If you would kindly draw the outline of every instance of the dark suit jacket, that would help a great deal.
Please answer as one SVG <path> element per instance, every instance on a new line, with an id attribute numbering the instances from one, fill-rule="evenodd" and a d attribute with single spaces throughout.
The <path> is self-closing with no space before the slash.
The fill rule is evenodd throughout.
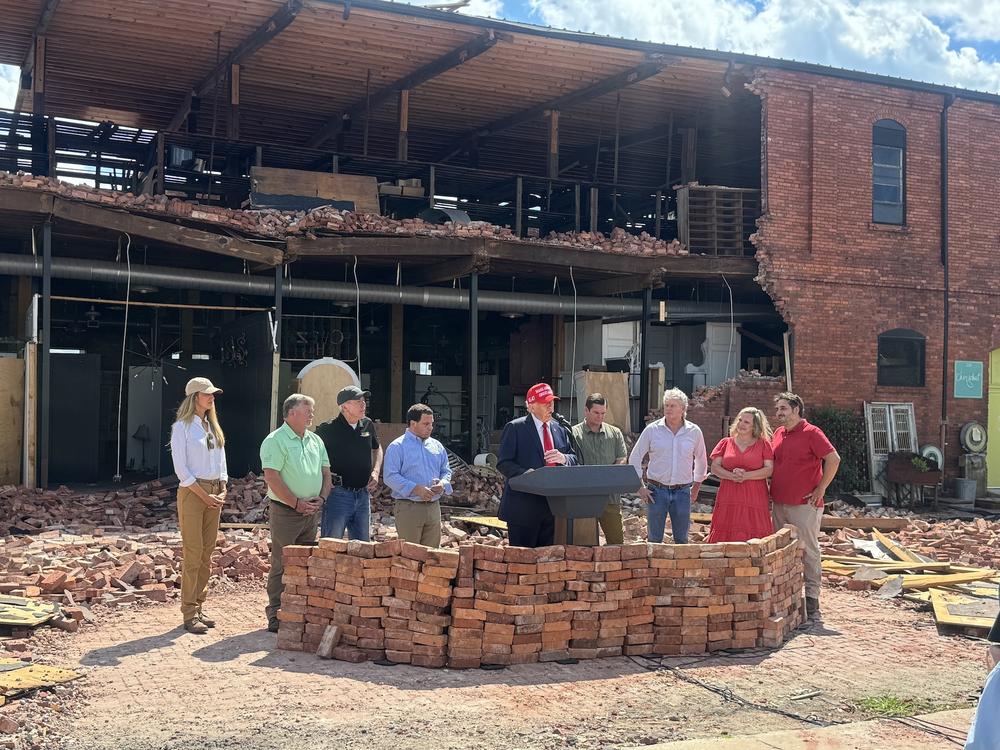
<path id="1" fill-rule="evenodd" d="M 511 421 L 504 428 L 500 444 L 497 468 L 508 479 L 521 475 L 529 469 L 544 468 L 542 445 L 532 417 L 528 415 Z M 499 519 L 519 525 L 535 525 L 552 518 L 547 502 L 543 496 L 511 490 L 508 482 L 505 486 L 499 510 Z M 570 443 L 568 431 L 551 419 L 548 424 L 554 448 L 567 455 L 567 465 L 576 465 L 578 462 Z"/>

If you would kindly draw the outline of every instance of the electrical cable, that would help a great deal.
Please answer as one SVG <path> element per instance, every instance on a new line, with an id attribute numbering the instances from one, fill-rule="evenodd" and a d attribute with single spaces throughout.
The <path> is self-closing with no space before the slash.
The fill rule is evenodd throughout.
<path id="1" fill-rule="evenodd" d="M 735 336 L 735 325 L 734 312 L 733 295 L 731 286 L 723 273 L 722 278 L 728 290 L 729 296 L 730 318 L 730 339 L 729 350 L 727 356 L 727 362 L 725 378 L 727 381 L 730 377 L 730 366 L 734 350 Z"/>
<path id="2" fill-rule="evenodd" d="M 575 397 L 575 370 L 577 354 L 577 291 L 572 264 L 569 268 L 570 277 L 573 289 L 573 340 L 571 368 L 570 374 L 571 380 L 571 395 Z"/>
<path id="3" fill-rule="evenodd" d="M 358 258 L 354 255 L 353 275 L 356 292 L 356 350 L 357 374 L 360 382 L 362 373 L 361 358 L 360 319 L 360 291 L 357 273 Z"/>
<path id="4" fill-rule="evenodd" d="M 128 331 L 128 324 L 131 278 L 130 252 L 131 238 L 128 233 L 124 233 L 126 238 L 126 246 L 125 255 L 127 267 L 126 284 L 126 290 L 124 302 L 124 315 L 121 358 L 117 415 L 116 472 L 112 480 L 117 483 L 122 481 L 121 462 L 122 406 L 125 378 L 124 374 L 126 347 Z"/>
<path id="5" fill-rule="evenodd" d="M 684 673 L 681 668 L 670 665 L 664 664 L 662 658 L 652 656 L 630 657 L 629 659 L 642 668 L 654 672 L 668 672 L 677 679 L 702 688 L 718 695 L 726 702 L 732 702 L 742 707 L 771 713 L 815 726 L 823 727 L 846 723 L 838 721 L 825 721 L 815 715 L 804 715 L 767 705 L 756 703 L 740 696 L 727 687 L 712 685 Z"/>

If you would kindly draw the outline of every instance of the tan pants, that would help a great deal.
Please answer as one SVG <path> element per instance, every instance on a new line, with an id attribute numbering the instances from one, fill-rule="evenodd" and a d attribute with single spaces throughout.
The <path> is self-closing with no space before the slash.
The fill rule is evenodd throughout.
<path id="1" fill-rule="evenodd" d="M 620 545 L 624 544 L 624 538 L 622 514 L 620 505 L 610 501 L 605 507 L 603 513 L 598 520 L 605 537 L 605 543 L 608 545 Z"/>
<path id="2" fill-rule="evenodd" d="M 440 505 L 438 501 L 426 502 L 416 502 L 396 500 L 394 504 L 394 510 L 397 533 L 400 539 L 434 548 L 440 547 L 441 539 L 441 518 Z"/>
<path id="3" fill-rule="evenodd" d="M 177 510 L 183 550 L 181 594 L 181 611 L 184 622 L 192 619 L 200 612 L 206 598 L 208 581 L 210 576 L 212 555 L 216 545 L 221 509 L 208 507 L 190 487 L 180 487 L 177 496 Z M 196 480 L 208 494 L 217 494 L 222 489 L 219 481 Z"/>
<path id="4" fill-rule="evenodd" d="M 267 582 L 268 603 L 265 609 L 266 615 L 269 622 L 277 617 L 284 585 L 282 578 L 284 570 L 282 551 L 286 545 L 308 545 L 316 543 L 321 510 L 308 516 L 304 516 L 285 504 L 269 501 L 269 523 L 271 535 L 271 565 Z"/>
<path id="5" fill-rule="evenodd" d="M 823 510 L 809 504 L 793 505 L 773 503 L 772 514 L 775 531 L 790 523 L 798 529 L 798 537 L 804 551 L 803 561 L 805 585 L 805 595 L 810 598 L 819 598 L 821 582 L 821 553 L 818 540 Z"/>

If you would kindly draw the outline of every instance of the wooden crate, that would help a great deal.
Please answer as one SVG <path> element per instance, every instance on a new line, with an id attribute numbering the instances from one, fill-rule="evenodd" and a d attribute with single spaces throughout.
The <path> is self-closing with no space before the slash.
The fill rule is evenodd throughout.
<path id="1" fill-rule="evenodd" d="M 755 251 L 749 240 L 750 235 L 756 228 L 756 220 L 760 214 L 760 191 L 748 189 L 717 186 L 685 186 L 677 189 L 678 223 L 678 238 L 692 253 L 699 254 L 734 256 L 752 255 Z"/>

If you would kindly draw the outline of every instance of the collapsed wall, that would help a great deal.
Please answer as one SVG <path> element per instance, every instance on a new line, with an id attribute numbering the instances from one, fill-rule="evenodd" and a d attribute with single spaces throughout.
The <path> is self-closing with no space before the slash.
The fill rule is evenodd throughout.
<path id="1" fill-rule="evenodd" d="M 599 547 L 553 546 L 536 549 L 465 544 L 458 551 L 429 548 L 397 540 L 379 543 L 321 539 L 318 546 L 285 547 L 285 590 L 279 615 L 278 648 L 315 652 L 329 626 L 335 642 L 332 657 L 353 662 L 380 659 L 429 667 L 473 668 L 485 664 L 507 665 L 560 660 L 648 654 L 697 654 L 724 649 L 779 646 L 804 619 L 801 551 L 793 528 L 786 527 L 765 539 L 723 544 L 633 544 Z"/>

